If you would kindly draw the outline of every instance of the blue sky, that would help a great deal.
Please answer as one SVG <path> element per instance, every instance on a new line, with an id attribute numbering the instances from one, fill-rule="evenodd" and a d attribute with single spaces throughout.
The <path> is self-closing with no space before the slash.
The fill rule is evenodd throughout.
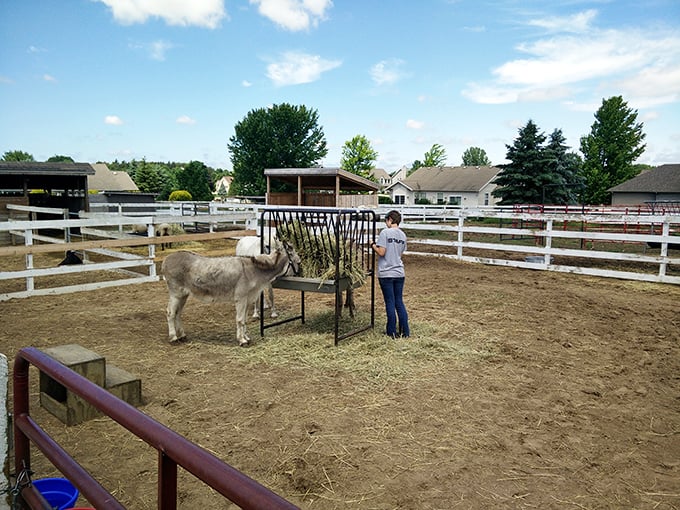
<path id="1" fill-rule="evenodd" d="M 647 149 L 639 162 L 655 165 L 680 162 L 680 0 L 556 0 L 551 2 L 527 0 L 186 0 L 2 0 L 0 10 L 0 153 L 22 149 L 41 161 L 59 153 L 84 162 L 142 159 L 153 161 L 202 161 L 211 166 L 232 169 L 227 144 L 236 124 L 251 110 L 285 102 L 316 109 L 330 149 L 323 166 L 339 166 L 342 144 L 359 133 L 366 136 L 380 156 L 376 165 L 391 172 L 420 158 L 436 142 L 446 148 L 448 165 L 460 165 L 465 148 L 482 147 L 495 165 L 504 162 L 507 149 L 530 118 L 547 134 L 561 128 L 570 146 L 577 152 L 581 136 L 588 134 L 602 100 L 620 94 L 644 124 Z"/>

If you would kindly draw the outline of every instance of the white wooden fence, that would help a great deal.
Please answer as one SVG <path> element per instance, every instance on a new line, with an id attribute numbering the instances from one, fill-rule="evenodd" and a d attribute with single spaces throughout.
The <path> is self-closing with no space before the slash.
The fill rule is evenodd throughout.
<path id="1" fill-rule="evenodd" d="M 410 245 L 450 247 L 455 253 L 445 254 L 411 250 L 406 253 L 442 256 L 470 262 L 563 272 L 664 283 L 680 284 L 680 251 L 668 249 L 680 247 L 680 236 L 670 234 L 680 231 L 680 215 L 652 215 L 528 213 L 517 213 L 488 210 L 462 209 L 443 213 L 457 218 L 453 225 L 406 221 L 400 226 L 406 230 L 448 231 L 452 233 L 453 240 L 427 239 L 411 239 Z M 579 260 L 609 261 L 611 266 L 635 265 L 635 271 L 603 267 L 590 267 L 586 264 L 577 264 Z M 480 218 L 495 218 L 507 227 L 477 223 Z M 473 239 L 481 234 L 487 237 L 497 235 L 499 242 L 481 242 Z M 638 246 L 640 252 L 626 252 L 616 247 Z M 568 247 L 559 247 L 559 240 L 579 241 Z M 490 252 L 493 256 L 468 255 L 469 251 Z M 573 263 L 567 264 L 553 264 L 556 257 Z M 592 249 L 606 242 L 609 249 Z M 513 239 L 522 239 L 526 242 L 511 243 Z M 658 249 L 647 248 L 651 242 Z M 402 211 L 408 219 L 408 211 Z M 508 257 L 509 253 L 520 257 Z"/>
<path id="2" fill-rule="evenodd" d="M 441 256 L 470 262 L 663 283 L 680 284 L 680 251 L 668 247 L 680 247 L 680 215 L 622 214 L 603 211 L 597 214 L 521 213 L 489 208 L 463 209 L 444 206 L 380 206 L 377 211 L 381 219 L 389 209 L 399 209 L 403 215 L 402 227 L 409 232 L 409 253 L 431 256 Z M 155 264 L 155 245 L 169 239 L 154 237 L 153 225 L 162 221 L 172 223 L 196 221 L 185 213 L 187 205 L 182 205 L 181 215 L 164 210 L 161 215 L 131 216 L 124 212 L 124 205 L 114 213 L 89 213 L 79 220 L 62 219 L 31 221 L 9 221 L 0 223 L 0 232 L 10 232 L 25 243 L 21 246 L 0 246 L 0 256 L 25 255 L 25 269 L 0 272 L 0 301 L 28 296 L 63 293 L 159 280 Z M 223 207 L 219 204 L 199 218 L 211 226 L 211 233 L 170 236 L 169 240 L 176 242 L 223 238 L 234 235 L 228 232 L 212 232 L 214 225 L 229 223 L 255 228 L 261 206 L 251 204 Z M 34 253 L 77 251 L 107 256 L 112 260 L 72 266 L 34 268 Z M 91 271 L 125 273 L 127 278 L 47 288 L 36 288 L 35 279 L 46 276 L 58 276 Z M 70 242 L 70 230 L 75 229 L 108 237 L 97 240 Z M 134 237 L 126 234 L 127 226 L 142 223 L 148 226 L 148 237 Z M 148 254 L 143 256 L 114 249 L 129 246 L 147 246 Z M 9 292 L 3 282 L 24 278 L 24 290 Z M 63 237 L 43 236 L 39 231 L 44 229 L 62 229 Z M 424 231 L 440 232 L 438 239 L 428 239 Z M 618 267 L 634 265 L 634 270 L 618 269 Z M 630 246 L 639 248 L 632 251 L 618 248 Z M 441 233 L 450 233 L 450 239 L 442 239 Z M 655 249 L 647 248 L 648 242 L 657 245 Z M 144 273 L 129 270 L 141 267 Z M 49 211 L 59 216 L 63 210 Z M 607 249 L 598 248 L 607 242 Z M 33 244 L 38 240 L 48 244 Z"/>

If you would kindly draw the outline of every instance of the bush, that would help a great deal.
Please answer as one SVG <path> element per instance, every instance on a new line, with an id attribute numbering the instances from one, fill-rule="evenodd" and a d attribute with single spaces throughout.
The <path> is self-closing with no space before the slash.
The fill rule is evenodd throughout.
<path id="1" fill-rule="evenodd" d="M 169 196 L 168 200 L 171 201 L 191 201 L 192 197 L 191 193 L 185 190 L 177 190 L 172 192 Z"/>
<path id="2" fill-rule="evenodd" d="M 415 203 L 418 205 L 430 205 L 431 203 L 429 199 L 425 198 L 419 198 L 415 200 Z"/>

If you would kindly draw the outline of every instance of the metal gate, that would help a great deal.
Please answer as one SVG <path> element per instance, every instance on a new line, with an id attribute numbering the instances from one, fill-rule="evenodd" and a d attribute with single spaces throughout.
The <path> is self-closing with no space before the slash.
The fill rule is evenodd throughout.
<path id="1" fill-rule="evenodd" d="M 335 294 L 334 340 L 335 346 L 341 340 L 373 328 L 375 321 L 375 253 L 369 248 L 376 235 L 376 216 L 374 210 L 360 209 L 266 207 L 262 212 L 260 219 L 260 234 L 263 245 L 271 245 L 274 231 L 278 239 L 292 244 L 302 259 L 300 276 L 277 278 L 272 287 L 300 291 L 300 315 L 265 325 L 263 299 L 260 304 L 260 331 L 263 336 L 265 329 L 296 320 L 305 321 L 305 293 L 312 292 Z M 366 284 L 370 286 L 370 322 L 356 325 L 353 307 L 354 291 Z M 341 322 L 343 306 L 342 292 L 347 294 L 346 304 L 352 323 L 341 331 Z"/>

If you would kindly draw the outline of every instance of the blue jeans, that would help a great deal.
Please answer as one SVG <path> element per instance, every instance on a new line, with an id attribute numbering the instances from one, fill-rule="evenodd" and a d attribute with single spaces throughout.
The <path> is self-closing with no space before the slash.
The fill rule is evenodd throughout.
<path id="1" fill-rule="evenodd" d="M 410 331 L 408 321 L 408 314 L 403 301 L 403 292 L 405 277 L 399 278 L 379 278 L 379 282 L 385 303 L 387 318 L 386 335 L 393 337 L 401 336 L 406 337 L 410 336 Z M 397 316 L 399 323 L 399 327 L 397 331 Z"/>

